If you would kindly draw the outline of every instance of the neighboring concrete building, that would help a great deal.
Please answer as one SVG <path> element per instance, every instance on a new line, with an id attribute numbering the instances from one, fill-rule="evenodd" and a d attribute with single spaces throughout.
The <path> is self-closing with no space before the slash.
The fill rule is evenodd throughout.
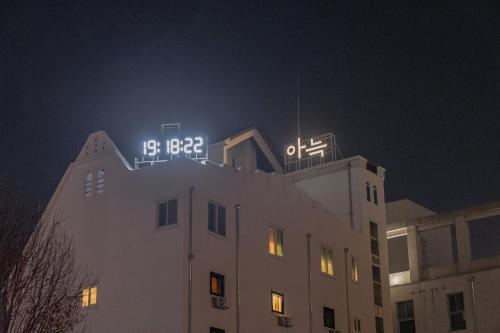
<path id="1" fill-rule="evenodd" d="M 432 333 L 452 331 L 478 333 L 500 333 L 500 201 L 441 214 L 437 214 L 409 200 L 387 203 L 387 235 L 388 239 L 391 294 L 393 304 L 394 332 L 405 333 Z"/>
<path id="2" fill-rule="evenodd" d="M 97 285 L 89 286 L 82 292 L 82 305 L 88 313 L 87 326 L 92 333 L 127 332 L 155 333 L 162 332 L 210 333 L 335 332 L 392 332 L 392 312 L 389 293 L 387 247 L 385 232 L 384 168 L 373 166 L 360 156 L 326 163 L 284 174 L 282 165 L 260 129 L 252 128 L 208 147 L 208 159 L 200 162 L 184 157 L 138 169 L 131 167 L 104 132 L 91 134 L 76 160 L 69 166 L 49 205 L 49 211 L 65 213 L 64 226 L 73 237 L 78 255 L 98 280 Z"/>

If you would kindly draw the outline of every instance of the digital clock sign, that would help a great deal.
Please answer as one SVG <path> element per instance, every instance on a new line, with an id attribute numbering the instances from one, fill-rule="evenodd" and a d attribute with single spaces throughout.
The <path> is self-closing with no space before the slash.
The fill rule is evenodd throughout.
<path id="1" fill-rule="evenodd" d="M 142 158 L 135 158 L 135 167 L 137 168 L 155 163 L 168 161 L 176 158 L 183 157 L 199 160 L 207 160 L 207 141 L 205 137 L 201 136 L 181 136 L 180 124 L 161 124 L 161 138 L 151 138 L 142 142 Z"/>
<path id="2" fill-rule="evenodd" d="M 148 140 L 143 142 L 143 156 L 155 157 L 155 156 L 163 154 L 169 156 L 179 156 L 204 155 L 206 152 L 205 145 L 205 141 L 202 137 L 196 136 L 198 137 L 185 137 L 182 139 L 177 138 L 173 138 L 167 139 L 163 141 L 152 140 Z"/>

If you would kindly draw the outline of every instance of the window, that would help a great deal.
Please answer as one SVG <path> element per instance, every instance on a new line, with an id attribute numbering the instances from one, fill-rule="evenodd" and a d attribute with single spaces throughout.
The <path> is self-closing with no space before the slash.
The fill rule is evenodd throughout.
<path id="1" fill-rule="evenodd" d="M 357 261 L 355 257 L 352 257 L 351 260 L 351 270 L 352 280 L 356 281 L 354 282 L 359 282 L 359 275 Z"/>
<path id="2" fill-rule="evenodd" d="M 269 227 L 268 229 L 269 247 L 269 253 L 273 255 L 275 255 L 281 257 L 284 255 L 283 244 L 283 231 L 277 228 L 273 227 Z"/>
<path id="3" fill-rule="evenodd" d="M 377 187 L 375 186 L 373 186 L 373 196 L 374 204 L 378 205 L 378 198 Z"/>
<path id="4" fill-rule="evenodd" d="M 366 195 L 367 201 L 371 201 L 371 196 L 370 185 L 367 181 L 366 186 Z"/>
<path id="5" fill-rule="evenodd" d="M 372 256 L 380 257 L 379 247 L 378 230 L 378 225 L 370 220 L 370 234 L 371 248 L 371 252 Z"/>
<path id="6" fill-rule="evenodd" d="M 160 202 L 158 204 L 158 226 L 162 227 L 163 226 L 169 225 L 173 225 L 177 224 L 177 199 L 171 199 L 171 200 Z"/>
<path id="7" fill-rule="evenodd" d="M 384 333 L 384 329 L 383 318 L 379 317 L 375 317 L 375 319 L 376 333 Z"/>
<path id="8" fill-rule="evenodd" d="M 225 297 L 225 290 L 224 275 L 218 274 L 219 273 L 210 272 L 210 294 L 221 297 Z"/>
<path id="9" fill-rule="evenodd" d="M 271 292 L 272 300 L 272 312 L 280 314 L 284 314 L 284 295 L 280 293 L 273 291 Z"/>
<path id="10" fill-rule="evenodd" d="M 374 304 L 378 306 L 382 306 L 382 288 L 381 283 L 374 281 L 373 284 L 374 300 Z"/>
<path id="11" fill-rule="evenodd" d="M 88 172 L 85 178 L 84 189 L 85 196 L 88 197 L 92 195 L 93 179 L 93 174 L 92 172 Z"/>
<path id="12" fill-rule="evenodd" d="M 95 285 L 94 287 L 90 287 L 83 289 L 82 294 L 82 299 L 81 306 L 84 307 L 88 307 L 94 305 L 96 305 L 97 301 L 97 288 Z"/>
<path id="13" fill-rule="evenodd" d="M 210 331 L 208 332 L 213 333 L 225 333 L 225 330 L 217 328 L 211 327 L 210 326 Z"/>
<path id="14" fill-rule="evenodd" d="M 208 227 L 209 231 L 213 232 L 222 236 L 226 236 L 226 228 L 225 211 L 225 207 L 216 204 L 209 201 L 208 206 Z"/>
<path id="15" fill-rule="evenodd" d="M 99 169 L 97 174 L 96 183 L 96 191 L 99 195 L 100 194 L 104 192 L 104 169 Z"/>
<path id="16" fill-rule="evenodd" d="M 321 247 L 321 272 L 326 274 L 332 276 L 336 273 L 334 271 L 333 260 L 333 250 L 325 247 Z"/>
<path id="17" fill-rule="evenodd" d="M 354 318 L 354 328 L 355 332 L 361 332 L 361 320 L 358 318 Z"/>
<path id="18" fill-rule="evenodd" d="M 335 329 L 335 310 L 327 307 L 323 307 L 323 313 L 324 323 L 324 327 L 330 328 L 331 329 Z"/>
<path id="19" fill-rule="evenodd" d="M 399 326 L 399 333 L 416 333 L 414 313 L 413 300 L 408 301 L 396 302 L 398 320 Z"/>
<path id="20" fill-rule="evenodd" d="M 381 283 L 381 276 L 380 267 L 372 265 L 372 271 L 373 281 L 376 282 Z"/>
<path id="21" fill-rule="evenodd" d="M 463 293 L 452 294 L 448 295 L 449 314 L 450 326 L 450 331 L 461 330 L 466 329 L 466 322 L 464 316 L 464 304 Z"/>

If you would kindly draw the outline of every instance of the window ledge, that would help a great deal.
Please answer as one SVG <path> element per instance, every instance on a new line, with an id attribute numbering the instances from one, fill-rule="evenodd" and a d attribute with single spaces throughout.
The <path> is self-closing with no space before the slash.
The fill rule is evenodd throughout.
<path id="1" fill-rule="evenodd" d="M 226 241 L 228 241 L 228 237 L 226 236 L 221 235 L 212 231 L 208 230 L 208 234 L 212 236 L 213 237 Z"/>

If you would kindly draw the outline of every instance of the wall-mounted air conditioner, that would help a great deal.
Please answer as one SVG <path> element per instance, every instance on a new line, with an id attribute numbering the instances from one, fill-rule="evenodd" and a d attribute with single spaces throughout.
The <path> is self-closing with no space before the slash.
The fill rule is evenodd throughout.
<path id="1" fill-rule="evenodd" d="M 278 319 L 278 324 L 279 326 L 288 327 L 293 327 L 292 318 L 288 316 L 279 316 Z"/>
<path id="2" fill-rule="evenodd" d="M 223 310 L 228 309 L 227 300 L 226 298 L 217 296 L 212 296 L 212 307 Z"/>

